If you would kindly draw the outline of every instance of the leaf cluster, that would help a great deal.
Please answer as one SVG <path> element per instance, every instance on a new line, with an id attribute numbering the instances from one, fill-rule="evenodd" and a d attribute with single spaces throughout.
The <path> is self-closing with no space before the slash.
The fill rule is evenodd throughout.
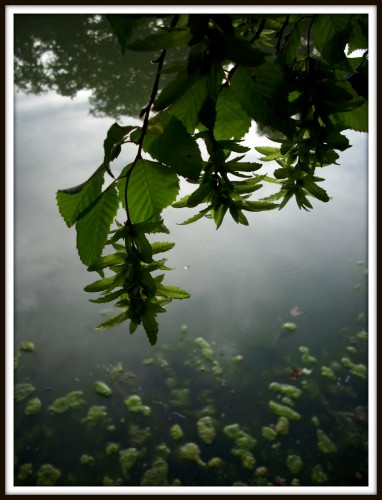
<path id="1" fill-rule="evenodd" d="M 164 274 L 152 275 L 157 271 L 167 271 L 165 260 L 155 261 L 152 255 L 172 248 L 171 243 L 150 243 L 146 235 L 155 232 L 166 231 L 161 216 L 163 209 L 171 205 L 177 208 L 202 206 L 197 213 L 182 224 L 188 224 L 206 216 L 211 217 L 218 229 L 228 213 L 236 223 L 248 225 L 247 212 L 281 209 L 293 198 L 302 209 L 313 209 L 312 198 L 327 203 L 330 195 L 318 184 L 324 180 L 316 171 L 337 162 L 340 153 L 350 147 L 345 130 L 367 131 L 367 16 L 357 14 L 279 15 L 181 14 L 161 20 L 162 29 L 143 37 L 135 36 L 135 27 L 140 21 L 139 16 L 107 16 L 123 51 L 153 52 L 157 71 L 147 105 L 141 110 L 142 126 L 126 127 L 115 124 L 110 128 L 105 139 L 103 163 L 84 184 L 56 193 L 59 210 L 68 226 L 76 225 L 78 254 L 90 271 L 102 272 L 107 268 L 113 273 L 86 287 L 86 291 L 103 293 L 95 302 L 114 302 L 124 312 L 100 325 L 101 329 L 113 327 L 129 319 L 131 334 L 141 323 L 153 345 L 156 341 L 158 329 L 156 317 L 173 298 L 187 298 L 187 292 L 163 284 Z M 248 161 L 246 154 L 254 150 L 242 142 L 253 124 L 266 133 L 276 146 L 254 146 L 260 161 Z M 136 149 L 136 158 L 115 177 L 109 164 L 120 155 L 124 143 Z M 196 186 L 192 193 L 178 200 L 179 176 Z M 269 198 L 253 198 L 261 189 L 264 182 L 271 182 L 279 190 Z M 126 222 L 111 229 L 119 205 L 126 211 Z M 258 172 L 265 165 L 277 165 L 272 175 Z M 166 63 L 168 51 L 181 54 L 179 60 Z M 364 56 L 350 59 L 347 53 L 363 48 Z M 105 172 L 113 178 L 111 184 L 102 190 Z M 102 256 L 103 249 L 110 244 L 115 253 Z M 207 156 L 201 154 L 201 144 Z M 167 83 L 161 86 L 164 75 Z"/>

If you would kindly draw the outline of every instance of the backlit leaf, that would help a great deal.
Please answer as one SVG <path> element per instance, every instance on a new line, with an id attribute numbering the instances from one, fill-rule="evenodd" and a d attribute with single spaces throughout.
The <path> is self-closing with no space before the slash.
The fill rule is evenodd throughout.
<path id="1" fill-rule="evenodd" d="M 147 160 L 139 160 L 135 166 L 130 178 L 128 193 L 128 204 L 130 217 L 132 222 L 136 223 L 148 221 L 152 217 L 161 213 L 163 209 L 170 205 L 175 201 L 179 188 L 177 175 L 167 167 L 158 163 Z"/>
<path id="2" fill-rule="evenodd" d="M 104 177 L 105 169 L 102 164 L 87 181 L 75 187 L 57 191 L 56 197 L 59 210 L 68 227 L 71 227 L 81 217 L 91 204 L 101 193 Z"/>
<path id="3" fill-rule="evenodd" d="M 98 197 L 97 201 L 89 212 L 77 222 L 76 226 L 77 232 L 77 249 L 82 262 L 86 265 L 90 266 L 95 264 L 101 256 L 102 252 L 107 240 L 111 225 L 118 210 L 119 200 L 116 188 L 113 185 L 108 188 Z"/>
<path id="4" fill-rule="evenodd" d="M 248 131 L 251 124 L 251 120 L 247 113 L 245 112 L 232 91 L 229 87 L 224 87 L 219 94 L 216 105 L 216 117 L 214 129 L 214 136 L 216 140 L 234 139 L 239 141 Z"/>

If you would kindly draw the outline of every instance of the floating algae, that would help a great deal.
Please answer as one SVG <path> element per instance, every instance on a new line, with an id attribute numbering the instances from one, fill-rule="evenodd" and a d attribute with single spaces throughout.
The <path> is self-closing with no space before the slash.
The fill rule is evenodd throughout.
<path id="1" fill-rule="evenodd" d="M 31 399 L 30 399 L 27 404 L 25 410 L 25 415 L 35 415 L 39 413 L 41 409 L 42 405 L 41 401 L 39 398 L 35 397 Z"/>
<path id="2" fill-rule="evenodd" d="M 182 439 L 184 434 L 182 429 L 179 424 L 174 424 L 170 429 L 170 435 L 173 440 L 178 441 Z"/>
<path id="3" fill-rule="evenodd" d="M 33 473 L 33 468 L 31 463 L 25 463 L 20 466 L 19 469 L 18 473 L 17 478 L 19 481 L 24 481 L 30 477 Z"/>
<path id="4" fill-rule="evenodd" d="M 95 391 L 100 395 L 106 397 L 110 397 L 112 394 L 112 389 L 105 383 L 101 381 L 96 381 L 94 384 Z"/>
<path id="5" fill-rule="evenodd" d="M 334 453 L 338 450 L 336 446 L 326 434 L 319 428 L 318 428 L 316 432 L 317 432 L 317 444 L 318 448 L 321 452 L 322 453 L 327 454 Z"/>
<path id="6" fill-rule="evenodd" d="M 282 416 L 288 419 L 288 420 L 297 421 L 301 419 L 301 415 L 289 407 L 284 405 L 282 405 L 271 400 L 270 402 L 269 400 L 269 407 L 272 412 L 279 416 Z"/>
<path id="7" fill-rule="evenodd" d="M 149 427 L 142 428 L 140 427 L 136 424 L 131 424 L 128 429 L 129 438 L 131 443 L 134 447 L 141 447 L 150 436 L 151 432 Z"/>
<path id="8" fill-rule="evenodd" d="M 158 458 L 154 460 L 151 468 L 145 471 L 145 472 L 140 483 L 141 486 L 168 486 L 168 465 L 166 461 L 162 458 Z"/>
<path id="9" fill-rule="evenodd" d="M 141 399 L 139 395 L 134 394 L 130 396 L 125 400 L 125 404 L 127 408 L 130 412 L 137 413 L 141 413 L 146 416 L 149 416 L 151 412 L 151 408 L 147 406 L 143 405 Z"/>
<path id="10" fill-rule="evenodd" d="M 129 475 L 129 472 L 135 464 L 138 458 L 138 451 L 135 447 L 130 447 L 130 448 L 122 450 L 119 451 L 119 461 L 122 472 L 122 473 L 126 479 Z"/>
<path id="11" fill-rule="evenodd" d="M 82 465 L 89 466 L 93 466 L 95 462 L 95 458 L 93 456 L 86 454 L 82 454 L 80 458 L 80 462 Z"/>
<path id="12" fill-rule="evenodd" d="M 199 446 L 195 443 L 191 442 L 189 442 L 185 444 L 180 448 L 180 455 L 182 459 L 193 462 L 197 463 L 199 465 L 204 466 L 205 464 L 202 460 L 200 456 L 200 450 Z"/>
<path id="13" fill-rule="evenodd" d="M 321 368 L 321 374 L 326 378 L 330 380 L 334 381 L 338 378 L 337 377 L 333 369 L 329 367 L 323 365 Z"/>
<path id="14" fill-rule="evenodd" d="M 288 435 L 289 431 L 289 421 L 286 417 L 282 416 L 280 416 L 275 426 L 275 430 L 277 433 L 278 434 L 284 436 Z"/>
<path id="15" fill-rule="evenodd" d="M 291 473 L 295 475 L 298 475 L 301 470 L 303 466 L 303 463 L 301 457 L 297 455 L 292 454 L 287 456 L 287 466 Z"/>
<path id="16" fill-rule="evenodd" d="M 297 325 L 295 323 L 291 322 L 285 322 L 282 326 L 283 329 L 289 332 L 292 332 L 296 330 L 297 329 Z"/>
<path id="17" fill-rule="evenodd" d="M 328 477 L 323 468 L 319 463 L 312 468 L 311 475 L 311 479 L 313 483 L 317 485 L 321 485 L 328 482 Z"/>
<path id="18" fill-rule="evenodd" d="M 251 452 L 248 450 L 243 449 L 239 448 L 235 448 L 231 450 L 232 454 L 240 458 L 242 465 L 245 469 L 251 470 L 255 467 L 256 463 L 256 460 Z"/>
<path id="19" fill-rule="evenodd" d="M 263 426 L 261 430 L 261 433 L 264 438 L 270 441 L 275 440 L 277 436 L 277 434 L 275 430 L 271 427 L 267 426 Z"/>
<path id="20" fill-rule="evenodd" d="M 250 450 L 256 445 L 257 441 L 251 436 L 240 428 L 239 424 L 235 423 L 236 424 L 231 424 L 224 427 L 223 431 L 226 436 L 230 439 L 234 441 L 236 447 L 242 449 Z"/>
<path id="21" fill-rule="evenodd" d="M 55 486 L 61 476 L 61 472 L 56 468 L 50 464 L 43 464 L 37 472 L 36 481 L 37 486 Z"/>
<path id="22" fill-rule="evenodd" d="M 88 424 L 92 426 L 103 420 L 107 417 L 107 411 L 106 407 L 102 406 L 94 405 L 95 406 L 91 406 L 88 410 L 87 417 L 83 418 L 81 421 L 82 424 Z"/>
<path id="23" fill-rule="evenodd" d="M 196 424 L 197 428 L 197 432 L 199 436 L 204 443 L 209 444 L 215 439 L 216 435 L 216 431 L 214 426 L 213 419 L 209 416 L 204 416 L 198 420 Z"/>
<path id="24" fill-rule="evenodd" d="M 120 448 L 120 446 L 118 443 L 112 442 L 107 443 L 105 450 L 106 454 L 106 455 L 110 455 L 114 454 L 118 452 Z"/>
<path id="25" fill-rule="evenodd" d="M 29 383 L 19 383 L 21 384 L 16 384 L 14 388 L 14 398 L 17 403 L 21 402 L 35 392 L 35 387 Z"/>
<path id="26" fill-rule="evenodd" d="M 48 408 L 49 413 L 54 414 L 60 414 L 64 413 L 69 410 L 74 410 L 82 408 L 85 404 L 85 400 L 83 398 L 83 391 L 72 391 L 65 396 L 60 398 L 57 398 Z"/>
<path id="27" fill-rule="evenodd" d="M 20 344 L 20 350 L 24 352 L 33 352 L 35 349 L 35 344 L 32 342 L 24 342 Z"/>
<path id="28" fill-rule="evenodd" d="M 297 399 L 301 396 L 302 392 L 299 388 L 292 385 L 281 383 L 275 382 L 273 382 L 269 384 L 269 390 L 290 398 Z"/>

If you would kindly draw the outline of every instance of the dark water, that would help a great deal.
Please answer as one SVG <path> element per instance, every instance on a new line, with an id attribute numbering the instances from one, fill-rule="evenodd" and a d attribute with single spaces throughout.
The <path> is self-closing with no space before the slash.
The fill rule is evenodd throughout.
<path id="1" fill-rule="evenodd" d="M 348 133 L 353 147 L 341 155 L 340 165 L 324 169 L 325 187 L 333 199 L 327 204 L 317 203 L 309 214 L 289 204 L 282 212 L 252 215 L 248 229 L 226 220 L 218 232 L 207 218 L 185 228 L 176 224 L 186 219 L 193 211 L 169 209 L 163 214 L 177 247 L 169 254 L 169 282 L 190 291 L 190 300 L 174 302 L 160 318 L 159 344 L 151 348 L 142 329 L 130 336 L 125 326 L 101 334 L 93 329 L 111 310 L 91 303 L 82 288 L 97 278 L 86 271 L 76 254 L 74 230 L 67 229 L 56 208 L 55 191 L 84 182 L 102 161 L 102 142 L 123 100 L 120 95 L 110 100 L 116 106 L 110 116 L 94 117 L 101 98 L 94 89 L 89 102 L 89 92 L 80 92 L 73 100 L 50 91 L 44 95 L 15 93 L 15 311 L 14 334 L 15 353 L 20 353 L 14 375 L 14 384 L 31 383 L 36 391 L 14 407 L 15 486 L 38 486 L 40 467 L 49 463 L 61 472 L 55 486 L 245 486 L 363 486 L 368 486 L 368 380 L 358 365 L 368 366 L 368 260 L 367 135 Z M 269 401 L 281 402 L 281 396 L 268 388 L 273 381 L 302 389 L 292 408 L 302 417 L 289 423 L 289 433 L 268 441 L 263 435 L 263 427 L 275 427 L 279 418 L 269 407 Z M 73 391 L 82 391 L 83 405 L 58 415 L 48 408 L 58 399 Z M 216 434 L 211 443 L 205 443 L 197 431 L 197 420 L 210 415 Z M 227 437 L 227 426 L 237 423 L 241 432 L 257 440 L 253 448 Z M 150 415 L 129 412 L 124 401 L 134 393 L 151 409 Z M 128 472 L 122 471 L 120 450 L 137 449 L 136 462 Z M 182 458 L 182 445 L 192 442 L 200 447 L 200 463 Z M 95 422 L 83 422 L 90 406 L 105 406 L 106 416 Z M 318 447 L 318 428 L 334 443 L 336 449 L 327 453 Z M 25 415 L 26 404 L 33 397 L 38 397 L 43 405 L 37 415 Z M 287 458 L 294 454 L 302 458 L 302 469 L 295 474 L 287 467 Z M 97 394 L 93 384 L 100 379 L 114 391 L 109 398 Z M 170 437 L 170 429 L 178 423 L 185 434 L 179 442 Z M 135 110 L 123 109 L 121 124 L 133 123 Z M 207 360 L 196 341 L 202 337 L 211 347 Z M 115 171 L 132 159 L 133 153 L 126 149 Z M 34 342 L 34 352 L 19 352 L 21 342 Z M 286 322 L 294 322 L 298 328 L 288 335 L 282 326 Z M 322 366 L 334 368 L 333 380 L 323 376 Z M 289 377 L 296 368 L 312 370 L 294 379 Z M 81 464 L 81 455 L 92 455 L 94 464 Z M 299 347 L 307 347 L 313 359 L 303 358 Z M 117 443 L 116 452 L 107 454 L 108 443 Z M 294 317 L 290 314 L 295 305 L 304 314 Z M 262 144 L 263 139 L 254 135 L 251 139 L 253 145 Z M 208 461 L 216 457 L 222 461 L 215 466 Z M 22 475 L 29 463 L 32 473 Z M 118 363 L 123 369 L 113 374 Z M 110 109 L 105 102 L 101 112 Z"/>

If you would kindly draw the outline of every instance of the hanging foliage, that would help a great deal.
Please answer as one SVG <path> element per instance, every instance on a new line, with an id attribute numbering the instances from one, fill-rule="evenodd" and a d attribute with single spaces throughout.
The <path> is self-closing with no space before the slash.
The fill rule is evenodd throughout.
<path id="1" fill-rule="evenodd" d="M 257 15 L 199 14 L 158 17 L 161 26 L 168 21 L 168 27 L 143 38 L 135 37 L 136 29 L 144 17 L 114 14 L 107 17 L 123 51 L 152 52 L 157 69 L 148 103 L 141 112 L 142 126 L 122 126 L 116 123 L 106 133 L 103 162 L 89 179 L 79 186 L 57 191 L 58 208 L 68 227 L 75 225 L 77 233 L 77 249 L 82 262 L 101 278 L 84 288 L 86 292 L 101 294 L 94 303 L 113 302 L 121 312 L 96 327 L 101 330 L 117 326 L 128 320 L 131 334 L 142 324 L 152 346 L 157 342 L 158 326 L 157 317 L 173 299 L 185 299 L 190 295 L 180 288 L 164 284 L 166 258 L 157 259 L 156 255 L 170 250 L 175 245 L 170 242 L 150 242 L 147 236 L 153 233 L 169 233 L 161 213 L 167 206 L 197 208 L 195 214 L 183 223 L 188 224 L 210 215 L 218 228 L 229 214 L 237 224 L 249 225 L 245 213 L 281 209 L 293 198 L 305 211 L 313 208 L 312 201 L 328 202 L 330 198 L 320 184 L 324 179 L 317 174 L 317 169 L 337 163 L 340 153 L 350 147 L 345 130 L 367 131 L 368 61 L 367 57 L 368 17 L 361 14 L 309 14 Z M 243 139 L 254 122 L 276 145 L 254 147 L 259 157 L 257 162 L 248 161 L 245 155 L 253 149 L 243 145 Z M 126 147 L 135 149 L 135 159 L 118 173 L 112 171 L 112 163 Z M 180 176 L 196 186 L 192 193 L 177 200 Z M 273 196 L 264 198 L 259 195 L 264 182 L 271 182 L 279 189 Z M 275 161 L 278 165 L 272 176 L 258 172 L 265 162 Z M 167 51 L 179 51 L 179 62 L 166 66 Z M 122 223 L 115 219 L 119 206 L 125 210 L 125 219 Z M 199 148 L 200 140 L 204 143 L 209 158 L 204 161 Z M 161 76 L 173 74 L 172 80 L 161 88 Z M 363 56 L 349 58 L 349 53 L 362 48 Z M 105 188 L 106 175 L 112 179 Z"/>

